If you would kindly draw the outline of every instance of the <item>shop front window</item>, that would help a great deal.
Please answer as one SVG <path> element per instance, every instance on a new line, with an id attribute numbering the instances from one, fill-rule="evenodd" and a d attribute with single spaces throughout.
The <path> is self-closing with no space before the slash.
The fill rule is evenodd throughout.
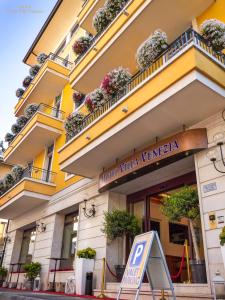
<path id="1" fill-rule="evenodd" d="M 69 270 L 73 269 L 73 263 L 75 256 L 77 244 L 77 240 L 78 222 L 78 212 L 75 212 L 66 216 L 65 217 L 64 228 L 62 245 L 61 258 L 63 258 L 66 260 L 62 260 L 60 264 L 60 269 L 65 270 Z"/>
<path id="2" fill-rule="evenodd" d="M 21 248 L 20 257 L 19 261 L 22 263 L 30 263 L 32 260 L 34 252 L 35 246 L 36 234 L 36 230 L 37 229 L 33 228 L 24 231 L 23 236 Z"/>

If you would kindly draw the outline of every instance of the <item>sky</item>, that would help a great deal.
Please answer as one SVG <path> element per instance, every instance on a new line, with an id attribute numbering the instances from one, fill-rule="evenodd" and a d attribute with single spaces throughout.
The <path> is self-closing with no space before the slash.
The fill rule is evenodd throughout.
<path id="1" fill-rule="evenodd" d="M 0 141 L 4 139 L 5 134 L 10 131 L 11 125 L 15 122 L 14 111 L 14 107 L 18 100 L 18 99 L 15 95 L 16 88 L 22 87 L 22 81 L 29 73 L 29 67 L 22 62 L 25 55 L 55 4 L 58 0 L 0 0 L 0 92 Z"/>

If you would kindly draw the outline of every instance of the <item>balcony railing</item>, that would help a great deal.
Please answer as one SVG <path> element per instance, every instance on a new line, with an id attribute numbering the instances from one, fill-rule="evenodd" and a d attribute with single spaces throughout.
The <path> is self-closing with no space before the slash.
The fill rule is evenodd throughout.
<path id="1" fill-rule="evenodd" d="M 71 62 L 66 59 L 63 58 L 53 53 L 50 53 L 47 59 L 51 60 L 62 66 L 63 66 L 71 70 L 73 65 Z"/>
<path id="2" fill-rule="evenodd" d="M 223 53 L 219 53 L 215 52 L 205 39 L 191 28 L 186 31 L 173 42 L 172 42 L 164 52 L 160 54 L 150 66 L 143 70 L 138 72 L 134 75 L 129 83 L 125 86 L 123 90 L 118 93 L 114 98 L 111 98 L 107 101 L 99 108 L 85 117 L 81 123 L 81 124 L 74 133 L 74 137 L 75 136 L 91 124 L 95 120 L 108 110 L 123 97 L 129 93 L 133 90 L 148 78 L 166 65 L 171 61 L 172 61 L 177 54 L 180 54 L 192 44 L 196 47 L 201 49 L 205 53 L 215 59 L 223 65 L 225 65 L 225 56 Z"/>
<path id="3" fill-rule="evenodd" d="M 54 184 L 55 183 L 55 179 L 56 173 L 51 171 L 35 167 L 28 167 L 24 169 L 22 174 L 18 179 L 14 181 L 12 185 L 8 186 L 8 188 L 6 188 L 2 194 L 0 192 L 0 197 L 4 196 L 7 192 L 23 179 L 31 179 L 41 181 L 41 182 Z"/>

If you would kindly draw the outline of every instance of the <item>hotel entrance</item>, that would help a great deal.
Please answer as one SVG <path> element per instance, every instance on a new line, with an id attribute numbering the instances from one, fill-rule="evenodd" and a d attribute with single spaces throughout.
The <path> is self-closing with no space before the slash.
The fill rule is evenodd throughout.
<path id="1" fill-rule="evenodd" d="M 163 203 L 170 197 L 181 190 L 185 186 L 190 186 L 193 190 L 197 189 L 195 172 L 194 171 L 175 178 L 174 178 L 151 187 L 134 193 L 127 196 L 129 211 L 137 217 L 140 222 L 141 229 L 143 233 L 152 230 L 157 231 L 165 254 L 170 274 L 174 283 L 186 283 L 190 282 L 195 283 L 207 283 L 205 268 L 203 243 L 201 225 L 201 221 L 199 220 L 195 222 L 194 229 L 197 240 L 198 253 L 200 261 L 199 262 L 200 269 L 196 270 L 194 265 L 196 256 L 194 249 L 192 233 L 190 226 L 190 221 L 186 218 L 181 218 L 181 220 L 175 222 L 170 220 L 163 211 Z M 188 274 L 188 268 L 186 259 L 185 244 L 186 243 L 191 264 L 189 267 L 190 272 Z M 198 278 L 198 274 L 195 272 L 201 272 L 201 278 Z M 129 244 L 129 249 L 130 251 L 131 244 Z"/>

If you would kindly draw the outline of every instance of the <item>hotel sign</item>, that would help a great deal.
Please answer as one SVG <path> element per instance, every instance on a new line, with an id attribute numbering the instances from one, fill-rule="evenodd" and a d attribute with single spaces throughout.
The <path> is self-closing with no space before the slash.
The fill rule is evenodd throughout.
<path id="1" fill-rule="evenodd" d="M 99 183 L 99 190 L 100 192 L 105 190 L 116 185 L 118 185 L 159 168 L 169 164 L 177 160 L 182 158 L 186 155 L 194 153 L 203 149 L 207 148 L 208 143 L 206 129 L 202 128 L 200 129 L 193 129 L 179 133 L 173 136 L 168 138 L 148 147 L 143 150 L 136 153 L 123 160 L 118 163 L 100 174 Z"/>

